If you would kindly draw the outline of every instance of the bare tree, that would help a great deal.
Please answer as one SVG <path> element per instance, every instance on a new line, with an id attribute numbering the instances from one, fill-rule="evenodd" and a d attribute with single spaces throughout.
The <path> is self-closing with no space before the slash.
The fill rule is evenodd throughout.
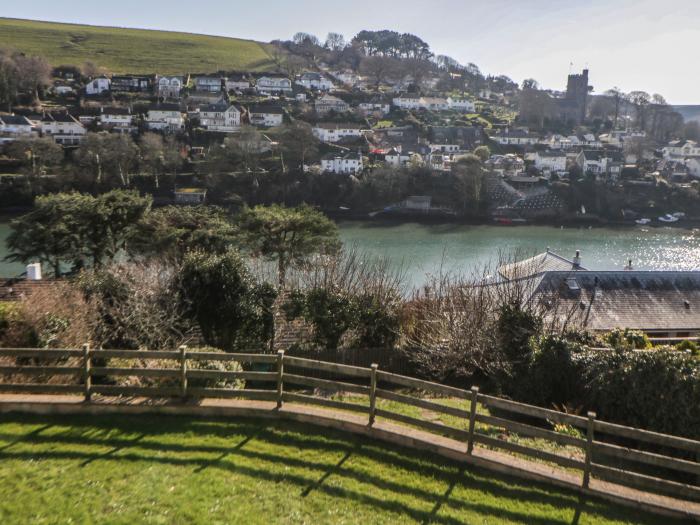
<path id="1" fill-rule="evenodd" d="M 43 57 L 37 56 L 26 56 L 20 55 L 16 60 L 20 86 L 23 89 L 31 93 L 34 102 L 39 102 L 39 90 L 50 84 L 52 68 L 48 62 Z"/>
<path id="2" fill-rule="evenodd" d="M 325 43 L 326 48 L 332 51 L 340 51 L 346 47 L 345 39 L 343 35 L 335 32 L 330 32 L 327 36 Z"/>

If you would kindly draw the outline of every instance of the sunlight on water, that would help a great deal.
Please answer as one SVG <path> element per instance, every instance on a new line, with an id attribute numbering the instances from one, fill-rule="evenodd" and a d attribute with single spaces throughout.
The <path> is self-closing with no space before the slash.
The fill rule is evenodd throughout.
<path id="1" fill-rule="evenodd" d="M 497 261 L 500 253 L 516 252 L 529 255 L 542 252 L 548 248 L 570 259 L 578 248 L 581 252 L 583 265 L 589 269 L 600 270 L 621 270 L 631 258 L 634 268 L 642 270 L 689 270 L 700 269 L 700 231 L 668 228 L 625 229 L 597 228 L 559 228 L 540 226 L 501 227 L 495 226 L 433 225 L 406 224 L 394 225 L 383 223 L 345 222 L 340 224 L 343 242 L 378 256 L 388 257 L 395 267 L 403 265 L 409 284 L 416 286 L 424 283 L 426 273 L 438 273 L 442 264 L 447 271 L 471 273 Z"/>

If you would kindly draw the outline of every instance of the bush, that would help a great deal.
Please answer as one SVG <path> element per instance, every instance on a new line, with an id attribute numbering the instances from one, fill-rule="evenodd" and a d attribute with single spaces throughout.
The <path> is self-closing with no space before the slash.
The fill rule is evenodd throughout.
<path id="1" fill-rule="evenodd" d="M 188 360 L 188 368 L 196 370 L 204 370 L 226 372 L 238 372 L 243 371 L 240 363 L 236 361 L 196 360 Z M 240 379 L 219 379 L 197 378 L 192 378 L 188 380 L 188 386 L 200 388 L 217 388 L 240 389 L 244 388 L 244 381 Z M 224 353 L 222 350 L 210 347 L 200 347 L 187 350 L 190 352 Z"/>
<path id="2" fill-rule="evenodd" d="M 613 348 L 618 349 L 630 350 L 635 349 L 647 349 L 653 347 L 647 335 L 643 332 L 626 328 L 625 329 L 617 328 L 606 334 L 603 339 L 609 345 Z"/>
<path id="3" fill-rule="evenodd" d="M 697 357 L 700 353 L 700 347 L 695 341 L 685 340 L 675 345 L 675 349 L 679 351 L 685 352 L 689 351 L 692 355 Z"/>

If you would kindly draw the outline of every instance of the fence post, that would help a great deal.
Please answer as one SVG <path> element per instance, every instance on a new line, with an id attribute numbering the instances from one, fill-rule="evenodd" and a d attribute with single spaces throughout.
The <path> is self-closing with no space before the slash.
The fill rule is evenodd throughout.
<path id="1" fill-rule="evenodd" d="M 184 401 L 187 396 L 187 366 L 186 355 L 187 347 L 183 345 L 179 347 L 180 357 L 180 364 L 181 396 Z"/>
<path id="2" fill-rule="evenodd" d="M 370 395 L 369 399 L 370 403 L 369 410 L 369 425 L 370 427 L 374 424 L 376 415 L 376 396 L 377 378 L 377 374 L 378 364 L 374 363 L 371 366 L 371 374 Z"/>
<path id="3" fill-rule="evenodd" d="M 472 386 L 471 391 L 471 399 L 470 414 L 468 436 L 467 454 L 471 455 L 473 451 L 474 445 L 474 440 L 475 422 L 477 407 L 479 388 L 475 386 Z"/>
<path id="4" fill-rule="evenodd" d="M 594 426 L 596 415 L 594 412 L 588 412 L 587 415 L 588 419 L 587 426 L 587 439 L 585 453 L 585 461 L 582 484 L 583 488 L 588 488 L 590 480 L 590 476 L 592 459 L 592 453 L 594 438 Z"/>
<path id="5" fill-rule="evenodd" d="M 90 347 L 89 343 L 82 346 L 83 354 L 84 376 L 84 393 L 85 401 L 88 402 L 91 400 L 91 368 Z"/>
<path id="6" fill-rule="evenodd" d="M 281 409 L 283 402 L 283 371 L 284 365 L 283 361 L 284 357 L 284 350 L 278 350 L 277 355 L 277 409 Z"/>

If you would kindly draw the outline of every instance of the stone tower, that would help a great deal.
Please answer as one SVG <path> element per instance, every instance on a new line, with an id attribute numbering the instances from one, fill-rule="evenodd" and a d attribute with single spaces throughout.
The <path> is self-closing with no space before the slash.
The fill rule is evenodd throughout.
<path id="1" fill-rule="evenodd" d="M 581 74 L 570 74 L 568 77 L 566 95 L 566 106 L 570 113 L 569 117 L 575 120 L 578 125 L 585 120 L 587 107 L 587 98 L 589 90 L 588 79 L 588 69 L 584 69 Z"/>

